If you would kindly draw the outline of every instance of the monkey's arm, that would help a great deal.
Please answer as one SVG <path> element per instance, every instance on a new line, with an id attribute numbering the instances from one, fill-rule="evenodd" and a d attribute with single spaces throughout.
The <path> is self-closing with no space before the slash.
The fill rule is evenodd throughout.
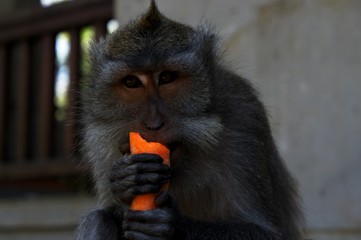
<path id="1" fill-rule="evenodd" d="M 240 223 L 213 223 L 193 220 L 185 217 L 179 217 L 178 221 L 176 221 L 174 240 L 202 240 L 206 239 L 229 240 L 237 239 L 238 240 L 276 240 L 276 237 L 257 226 L 252 224 Z M 105 239 L 110 240 L 124 240 L 124 233 L 122 229 L 122 221 L 120 215 L 115 216 L 113 212 L 105 210 L 98 210 L 91 213 L 84 218 L 77 231 L 77 240 L 101 240 Z"/>
<path id="2" fill-rule="evenodd" d="M 121 229 L 122 223 L 122 219 L 121 214 L 115 214 L 116 210 L 104 209 L 100 210 L 97 210 L 86 215 L 82 220 L 77 230 L 76 234 L 77 240 L 101 240 L 105 239 L 110 240 L 123 240 L 123 235 Z"/>
<path id="3" fill-rule="evenodd" d="M 110 173 L 110 187 L 114 198 L 117 202 L 116 207 L 110 207 L 92 212 L 83 218 L 77 232 L 78 240 L 103 240 L 144 239 L 143 235 L 158 237 L 157 239 L 165 239 L 160 236 L 171 236 L 173 232 L 173 225 L 169 223 L 173 221 L 173 215 L 169 214 L 170 209 L 149 211 L 144 212 L 145 216 L 140 219 L 138 215 L 142 215 L 142 212 L 128 211 L 123 210 L 123 206 L 128 206 L 136 194 L 143 194 L 147 193 L 158 192 L 163 185 L 169 178 L 169 167 L 162 164 L 162 160 L 159 156 L 151 154 L 135 154 L 137 155 L 126 156 L 119 161 L 115 161 Z M 163 206 L 166 199 L 158 197 L 158 205 Z M 147 219 L 149 224 L 144 224 L 143 219 Z M 134 214 L 125 214 L 125 219 L 123 214 L 128 212 Z M 140 228 L 141 232 L 135 231 Z"/>
<path id="4" fill-rule="evenodd" d="M 279 240 L 273 234 L 253 224 L 247 223 L 231 223 L 209 222 L 199 221 L 184 217 L 180 217 L 177 222 L 175 229 L 174 240 L 197 240 L 209 239 L 226 240 L 231 240 L 235 239 L 240 240 Z"/>
<path id="5" fill-rule="evenodd" d="M 195 220 L 181 215 L 177 209 L 174 201 L 167 192 L 163 192 L 156 197 L 157 210 L 145 211 L 127 211 L 124 216 L 123 229 L 125 235 L 131 239 L 142 240 L 140 239 L 175 240 L 235 240 L 282 240 L 277 238 L 271 233 L 254 224 L 242 222 L 208 222 Z"/>

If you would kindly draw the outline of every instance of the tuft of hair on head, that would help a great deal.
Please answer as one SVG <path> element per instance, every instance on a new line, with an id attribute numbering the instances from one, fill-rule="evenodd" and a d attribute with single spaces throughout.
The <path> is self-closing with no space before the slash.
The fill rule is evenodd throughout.
<path id="1" fill-rule="evenodd" d="M 159 12 L 157 5 L 155 1 L 156 0 L 151 0 L 150 3 L 150 5 L 148 11 L 153 12 Z"/>
<path id="2" fill-rule="evenodd" d="M 150 5 L 147 11 L 143 14 L 139 20 L 139 24 L 145 26 L 145 27 L 149 26 L 153 26 L 157 25 L 161 23 L 161 19 L 165 17 L 160 13 L 160 12 L 156 4 L 155 0 L 151 0 Z"/>

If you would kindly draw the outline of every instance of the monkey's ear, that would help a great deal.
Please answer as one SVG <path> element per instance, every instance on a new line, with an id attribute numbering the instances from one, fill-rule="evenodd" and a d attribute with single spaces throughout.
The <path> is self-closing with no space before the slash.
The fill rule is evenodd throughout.
<path id="1" fill-rule="evenodd" d="M 107 43 L 106 39 L 102 38 L 100 39 L 91 41 L 88 49 L 89 51 L 89 59 L 87 59 L 89 66 L 88 79 L 84 82 L 86 83 L 88 87 L 93 88 L 98 84 L 99 80 L 100 79 L 99 74 L 101 74 L 106 67 L 108 63 L 108 59 L 106 55 L 106 47 Z"/>
<path id="2" fill-rule="evenodd" d="M 197 41 L 198 50 L 202 57 L 205 64 L 211 68 L 208 69 L 211 69 L 214 64 L 219 60 L 220 54 L 220 50 L 219 37 L 218 33 L 215 29 L 210 23 L 205 20 L 196 28 L 196 33 L 195 33 Z"/>

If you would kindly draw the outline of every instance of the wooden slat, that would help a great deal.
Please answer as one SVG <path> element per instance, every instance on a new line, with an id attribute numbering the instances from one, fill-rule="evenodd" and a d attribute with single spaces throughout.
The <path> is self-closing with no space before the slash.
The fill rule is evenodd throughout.
<path id="1" fill-rule="evenodd" d="M 69 96 L 68 124 L 72 122 L 77 113 L 74 109 L 77 105 L 78 80 L 81 74 L 79 60 L 80 56 L 79 35 L 78 29 L 94 24 L 97 38 L 106 34 L 106 22 L 113 17 L 113 0 L 78 0 L 63 3 L 46 8 L 40 8 L 0 17 L 0 180 L 5 181 L 15 176 L 20 180 L 29 177 L 45 176 L 49 175 L 54 176 L 64 175 L 73 171 L 78 174 L 76 167 L 57 154 L 59 149 L 54 147 L 54 137 L 58 136 L 62 141 L 63 133 L 59 133 L 62 127 L 55 128 L 54 121 L 55 37 L 58 32 L 72 30 L 72 59 L 69 64 L 71 69 L 71 89 Z M 72 124 L 65 128 L 65 144 L 66 152 L 70 153 L 74 143 L 74 132 L 78 126 Z M 41 48 L 30 52 L 34 48 L 32 44 L 28 44 L 25 39 L 41 39 Z M 11 46 L 16 46 L 16 42 L 20 42 L 20 49 L 6 47 Z M 26 141 L 34 143 L 28 146 Z M 14 160 L 23 164 L 14 164 Z M 21 57 L 16 57 L 19 51 Z M 55 162 L 59 165 L 49 165 Z M 32 115 L 32 121 L 28 121 Z M 62 167 L 65 163 L 68 167 Z M 35 67 L 40 64 L 41 68 Z M 31 133 L 28 129 L 33 129 Z M 2 164 L 3 160 L 7 164 Z M 30 155 L 31 159 L 27 159 Z"/>
<path id="2" fill-rule="evenodd" d="M 0 45 L 0 164 L 4 161 L 5 153 L 4 154 L 5 148 L 4 149 L 5 142 L 5 124 L 6 104 L 6 77 L 7 71 L 6 50 L 6 46 L 4 45 Z"/>
<path id="3" fill-rule="evenodd" d="M 107 33 L 107 25 L 106 27 L 107 22 L 105 21 L 99 21 L 94 24 L 95 32 L 95 36 L 96 40 L 100 39 L 100 38 L 105 36 Z"/>
<path id="4" fill-rule="evenodd" d="M 38 35 L 47 32 L 60 32 L 75 27 L 80 27 L 85 26 L 97 20 L 109 20 L 113 14 L 113 0 L 78 0 L 76 1 L 71 1 L 49 7 L 45 9 L 36 9 L 11 16 L 7 16 L 4 18 L 0 19 L 0 42 L 4 42 L 15 39 Z"/>
<path id="5" fill-rule="evenodd" d="M 80 29 L 73 29 L 70 31 L 71 43 L 71 49 L 69 58 L 70 78 L 70 85 L 68 91 L 68 104 L 66 117 L 65 134 L 65 152 L 68 157 L 73 151 L 75 143 L 76 119 L 76 112 L 78 111 L 77 107 L 78 103 L 77 99 L 77 95 L 79 84 L 80 74 L 81 76 L 80 69 Z"/>
<path id="6" fill-rule="evenodd" d="M 16 107 L 17 112 L 16 115 L 16 141 L 15 154 L 16 162 L 21 162 L 26 157 L 27 145 L 27 140 L 29 116 L 29 97 L 29 91 L 30 69 L 30 48 L 28 40 L 23 40 L 19 45 L 18 57 L 19 61 L 19 69 L 22 69 L 19 73 L 16 86 L 17 86 Z"/>
<path id="7" fill-rule="evenodd" d="M 49 157 L 52 151 L 53 145 L 52 133 L 54 125 L 54 105 L 53 101 L 54 95 L 54 88 L 55 54 L 55 39 L 54 35 L 47 34 L 43 36 L 42 41 L 42 55 L 41 62 L 42 70 L 40 84 L 40 115 L 39 136 L 37 154 L 40 159 L 44 159 Z"/>
<path id="8" fill-rule="evenodd" d="M 28 179 L 39 177 L 51 177 L 68 174 L 73 174 L 90 172 L 90 167 L 86 165 L 81 166 L 73 164 L 76 160 L 74 159 L 69 159 L 69 161 L 61 161 L 64 159 L 54 158 L 50 158 L 49 161 L 43 163 L 38 165 L 18 165 L 15 169 L 12 165 L 6 166 L 2 166 L 0 169 L 0 182 L 6 180 L 10 180 L 8 181 L 23 179 L 25 178 Z M 41 162 L 41 159 L 36 159 L 35 162 Z"/>

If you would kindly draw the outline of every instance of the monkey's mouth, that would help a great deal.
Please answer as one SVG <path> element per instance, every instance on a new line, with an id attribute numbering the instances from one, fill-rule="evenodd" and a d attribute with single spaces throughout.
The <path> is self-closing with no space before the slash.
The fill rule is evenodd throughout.
<path id="1" fill-rule="evenodd" d="M 167 146 L 170 151 L 170 159 L 171 165 L 175 165 L 173 164 L 176 163 L 180 156 L 180 150 L 181 148 L 179 142 L 171 142 L 173 143 L 167 144 Z"/>
<path id="2" fill-rule="evenodd" d="M 124 143 L 120 144 L 119 148 L 120 152 L 124 155 L 125 154 L 130 154 L 130 146 L 129 141 L 128 143 Z"/>

